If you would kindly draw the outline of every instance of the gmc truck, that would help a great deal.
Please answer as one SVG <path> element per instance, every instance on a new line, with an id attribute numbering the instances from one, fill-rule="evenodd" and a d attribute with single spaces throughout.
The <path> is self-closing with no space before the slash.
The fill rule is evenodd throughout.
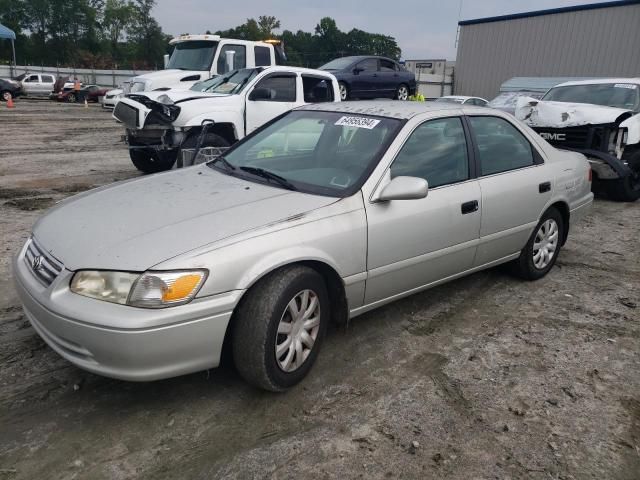
<path id="1" fill-rule="evenodd" d="M 177 163 L 178 167 L 183 166 L 184 152 L 193 152 L 193 158 L 201 148 L 226 148 L 276 117 L 298 106 L 309 103 L 340 101 L 339 85 L 335 77 L 329 72 L 304 68 L 275 66 L 234 70 L 224 75 L 196 84 L 189 90 L 157 91 L 127 95 L 118 102 L 113 113 L 114 118 L 124 124 L 126 131 L 125 140 L 129 146 L 130 157 L 136 168 L 145 173 L 154 173 L 170 169 Z"/>
<path id="2" fill-rule="evenodd" d="M 565 82 L 552 88 L 539 100 L 528 97 L 518 99 L 515 115 L 531 127 L 550 143 L 558 148 L 580 152 L 588 157 L 594 174 L 594 188 L 605 191 L 611 199 L 622 201 L 634 201 L 640 198 L 640 78 L 610 78 L 604 79 Z"/>

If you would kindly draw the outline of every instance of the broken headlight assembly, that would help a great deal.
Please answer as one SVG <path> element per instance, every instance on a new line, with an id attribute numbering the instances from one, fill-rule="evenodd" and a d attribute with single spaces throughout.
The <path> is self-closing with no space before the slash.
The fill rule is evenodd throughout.
<path id="1" fill-rule="evenodd" d="M 70 290 L 77 294 L 96 299 L 118 304 L 144 308 L 163 308 L 180 305 L 190 302 L 198 292 L 209 274 L 206 270 L 149 271 L 141 273 L 89 270 L 82 270 L 75 273 L 71 281 Z"/>
<path id="2" fill-rule="evenodd" d="M 158 96 L 156 100 L 160 107 L 156 109 L 156 112 L 171 122 L 175 121 L 178 117 L 181 111 L 180 107 L 176 106 L 169 96 L 165 94 Z"/>

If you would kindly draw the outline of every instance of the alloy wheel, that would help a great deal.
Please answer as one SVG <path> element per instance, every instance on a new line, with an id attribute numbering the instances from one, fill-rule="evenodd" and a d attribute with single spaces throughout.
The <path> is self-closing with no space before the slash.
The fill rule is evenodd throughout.
<path id="1" fill-rule="evenodd" d="M 321 317 L 319 296 L 314 291 L 307 289 L 298 293 L 290 300 L 281 317 L 277 330 L 275 348 L 275 355 L 279 368 L 285 372 L 292 372 L 301 367 L 311 352 L 318 336 Z"/>
<path id="2" fill-rule="evenodd" d="M 343 101 L 347 100 L 347 96 L 348 94 L 346 85 L 342 84 L 339 84 L 339 89 L 341 100 Z"/>
<path id="3" fill-rule="evenodd" d="M 400 100 L 407 100 L 408 96 L 408 90 L 406 86 L 402 85 L 398 88 L 397 97 L 397 99 Z"/>
<path id="4" fill-rule="evenodd" d="M 559 237 L 559 230 L 558 225 L 555 220 L 550 218 L 540 225 L 535 238 L 533 246 L 533 261 L 534 265 L 537 269 L 542 270 L 548 266 L 552 260 L 558 247 Z"/>
<path id="5" fill-rule="evenodd" d="M 10 100 L 13 98 L 11 92 L 5 91 L 2 96 L 3 100 L 8 102 Z"/>

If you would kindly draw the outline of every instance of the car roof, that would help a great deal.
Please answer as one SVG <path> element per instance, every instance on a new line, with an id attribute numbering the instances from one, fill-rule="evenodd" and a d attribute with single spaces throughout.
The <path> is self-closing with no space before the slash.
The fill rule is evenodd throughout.
<path id="1" fill-rule="evenodd" d="M 320 75 L 326 77 L 334 77 L 331 73 L 324 70 L 305 68 L 301 67 L 279 66 L 265 66 L 263 71 L 274 72 L 289 72 L 304 74 Z M 255 68 L 260 68 L 259 66 Z"/>
<path id="2" fill-rule="evenodd" d="M 324 111 L 351 114 L 358 114 L 379 116 L 400 119 L 409 119 L 417 115 L 432 112 L 447 110 L 463 111 L 460 105 L 443 103 L 384 100 L 372 100 L 370 101 L 332 102 L 309 104 L 298 108 L 297 110 Z"/>
<path id="3" fill-rule="evenodd" d="M 564 86 L 591 85 L 594 84 L 620 84 L 618 83 L 627 84 L 631 83 L 636 84 L 640 84 L 640 77 L 633 78 L 603 78 L 586 80 L 576 81 L 572 81 L 566 82 L 559 84 L 552 88 Z"/>
<path id="4" fill-rule="evenodd" d="M 440 97 L 441 98 L 446 98 L 464 100 L 473 99 L 477 99 L 485 101 L 488 101 L 483 98 L 474 96 L 449 95 Z"/>
<path id="5" fill-rule="evenodd" d="M 380 59 L 390 60 L 395 62 L 396 61 L 388 57 L 383 56 L 371 55 L 358 55 L 356 56 L 352 56 L 338 57 L 334 59 L 330 60 L 330 62 L 334 60 L 343 59 L 348 59 L 354 61 L 362 60 L 371 58 Z"/>

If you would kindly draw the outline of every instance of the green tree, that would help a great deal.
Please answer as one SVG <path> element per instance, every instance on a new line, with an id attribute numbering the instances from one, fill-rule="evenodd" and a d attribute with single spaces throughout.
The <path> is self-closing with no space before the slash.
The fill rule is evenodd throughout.
<path id="1" fill-rule="evenodd" d="M 123 0 L 107 0 L 104 9 L 104 16 L 102 22 L 103 34 L 108 40 L 110 45 L 111 55 L 116 59 L 120 57 L 119 44 L 123 38 L 124 34 L 129 26 L 134 15 L 134 8 L 131 1 Z"/>
<path id="2" fill-rule="evenodd" d="M 258 18 L 257 25 L 260 33 L 264 39 L 270 38 L 274 35 L 273 30 L 279 29 L 281 25 L 280 21 L 276 17 L 272 16 L 259 16 Z"/>

